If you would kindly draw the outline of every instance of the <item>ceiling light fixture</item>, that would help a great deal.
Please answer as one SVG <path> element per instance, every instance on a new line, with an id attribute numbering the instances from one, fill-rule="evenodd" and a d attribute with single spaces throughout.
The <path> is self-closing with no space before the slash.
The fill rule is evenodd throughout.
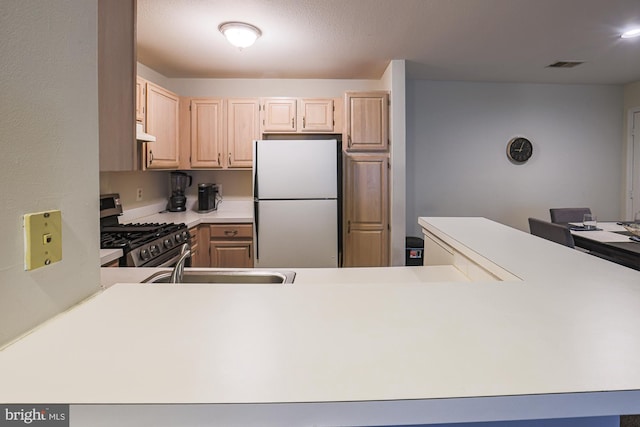
<path id="1" fill-rule="evenodd" d="M 256 27 L 247 23 L 237 22 L 228 22 L 221 24 L 218 28 L 219 30 L 232 45 L 242 49 L 253 45 L 257 38 L 261 36 L 261 31 Z"/>
<path id="2" fill-rule="evenodd" d="M 620 38 L 630 38 L 639 37 L 640 35 L 640 28 L 634 28 L 636 29 L 632 29 L 621 34 Z"/>

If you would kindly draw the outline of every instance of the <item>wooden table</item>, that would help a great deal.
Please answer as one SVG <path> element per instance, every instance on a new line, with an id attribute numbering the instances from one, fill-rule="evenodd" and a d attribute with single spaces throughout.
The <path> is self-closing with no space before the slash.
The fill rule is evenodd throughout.
<path id="1" fill-rule="evenodd" d="M 575 246 L 586 250 L 595 255 L 634 269 L 640 270 L 640 243 L 629 240 L 630 233 L 617 222 L 605 222 L 597 224 L 599 230 L 593 231 L 582 231 L 572 230 Z"/>

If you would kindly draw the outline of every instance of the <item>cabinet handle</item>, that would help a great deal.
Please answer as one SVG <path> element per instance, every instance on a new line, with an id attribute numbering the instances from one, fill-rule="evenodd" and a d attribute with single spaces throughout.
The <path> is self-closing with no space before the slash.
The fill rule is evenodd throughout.
<path id="1" fill-rule="evenodd" d="M 351 141 L 351 136 L 349 133 L 348 138 L 348 147 L 351 148 L 352 140 Z"/>
<path id="2" fill-rule="evenodd" d="M 347 232 L 349 235 L 351 228 L 351 223 L 349 219 L 348 223 Z"/>
<path id="3" fill-rule="evenodd" d="M 292 120 L 292 129 L 295 129 L 295 121 L 294 123 L 295 119 L 293 117 Z"/>
<path id="4" fill-rule="evenodd" d="M 219 151 L 218 156 L 218 164 L 221 165 L 221 154 Z"/>
<path id="5" fill-rule="evenodd" d="M 224 233 L 227 236 L 234 236 L 239 232 L 236 230 L 225 230 Z"/>
<path id="6" fill-rule="evenodd" d="M 306 127 L 306 117 L 303 117 L 303 124 L 302 126 L 304 130 Z"/>
<path id="7" fill-rule="evenodd" d="M 149 164 L 152 164 L 153 162 L 153 153 L 151 149 L 149 152 Z"/>
<path id="8" fill-rule="evenodd" d="M 230 166 L 231 164 L 231 153 L 228 153 L 228 162 L 227 166 Z"/>

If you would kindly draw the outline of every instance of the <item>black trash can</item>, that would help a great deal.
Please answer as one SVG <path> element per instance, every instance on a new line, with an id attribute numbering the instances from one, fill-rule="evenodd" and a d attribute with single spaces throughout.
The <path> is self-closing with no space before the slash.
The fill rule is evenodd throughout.
<path id="1" fill-rule="evenodd" d="M 405 266 L 422 266 L 424 262 L 423 256 L 424 248 L 424 240 L 419 237 L 408 236 L 406 239 L 406 251 Z"/>

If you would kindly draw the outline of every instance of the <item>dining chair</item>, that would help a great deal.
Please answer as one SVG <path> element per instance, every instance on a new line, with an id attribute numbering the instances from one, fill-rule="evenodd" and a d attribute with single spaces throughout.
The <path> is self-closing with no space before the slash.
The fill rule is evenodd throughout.
<path id="1" fill-rule="evenodd" d="M 574 249 L 574 240 L 569 228 L 562 225 L 534 218 L 528 218 L 529 226 L 531 234 L 566 246 Z"/>
<path id="2" fill-rule="evenodd" d="M 549 209 L 550 213 L 551 223 L 557 223 L 582 222 L 584 214 L 591 214 L 590 208 L 586 208 L 553 208 Z"/>

